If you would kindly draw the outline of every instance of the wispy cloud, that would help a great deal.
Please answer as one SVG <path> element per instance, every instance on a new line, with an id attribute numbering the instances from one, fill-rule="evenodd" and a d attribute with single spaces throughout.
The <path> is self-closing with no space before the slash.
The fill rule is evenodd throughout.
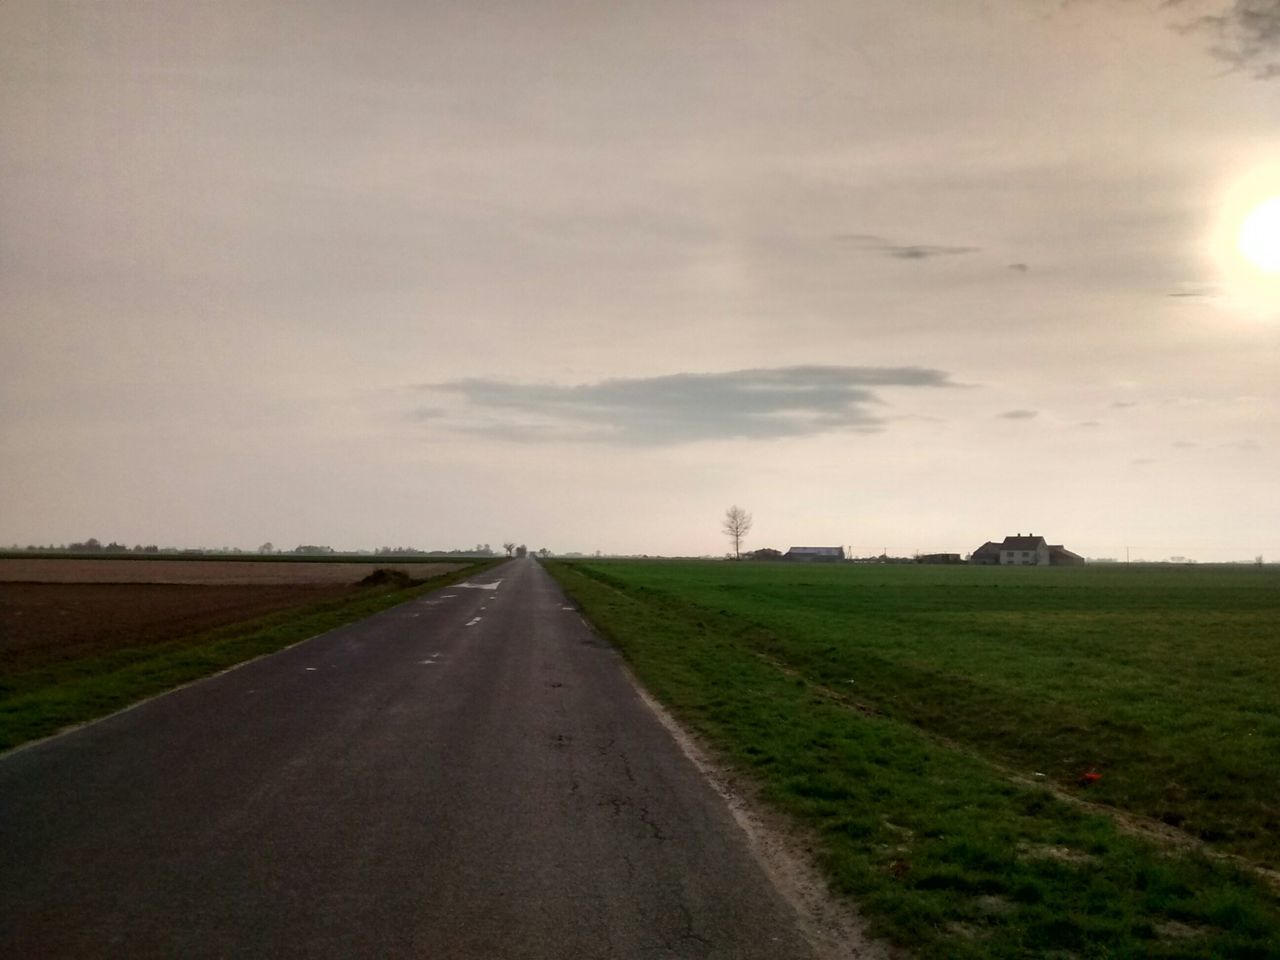
<path id="1" fill-rule="evenodd" d="M 892 368 L 812 365 L 742 370 L 718 373 L 684 373 L 643 378 L 622 378 L 577 385 L 543 384 L 473 377 L 419 386 L 433 397 L 429 418 L 459 432 L 527 442 L 603 442 L 627 445 L 666 445 L 717 439 L 765 439 L 806 436 L 837 431 L 872 432 L 883 428 L 889 419 L 878 411 L 884 404 L 879 392 L 886 388 L 955 387 L 956 383 L 943 371 L 917 367 Z M 462 402 L 447 414 L 438 411 L 442 397 Z M 422 409 L 413 414 L 423 420 Z"/>
<path id="2" fill-rule="evenodd" d="M 1166 296 L 1176 298 L 1210 298 L 1218 295 L 1218 289 L 1212 285 L 1185 283 L 1180 285 L 1180 288 L 1169 292 Z"/>
<path id="3" fill-rule="evenodd" d="M 862 249 L 878 252 L 893 258 L 908 260 L 923 260 L 938 257 L 962 255 L 977 252 L 981 248 L 969 246 L 954 246 L 933 244 L 901 243 L 877 235 L 863 234 L 839 234 L 834 238 L 841 242 L 853 244 Z"/>
<path id="4" fill-rule="evenodd" d="M 1023 409 L 1015 409 L 999 413 L 996 418 L 1014 420 L 1024 420 L 1033 419 L 1038 416 L 1038 411 Z"/>

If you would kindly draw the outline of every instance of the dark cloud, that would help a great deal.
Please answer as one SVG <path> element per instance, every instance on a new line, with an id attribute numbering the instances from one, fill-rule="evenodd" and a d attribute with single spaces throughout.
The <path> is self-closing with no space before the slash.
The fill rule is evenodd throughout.
<path id="1" fill-rule="evenodd" d="M 1030 269 L 1028 264 L 1020 262 L 1009 264 L 1007 268 L 1010 270 L 1022 273 L 1026 273 Z"/>
<path id="2" fill-rule="evenodd" d="M 922 260 L 936 257 L 953 256 L 978 252 L 981 248 L 966 246 L 952 246 L 929 244 L 908 244 L 898 243 L 877 235 L 859 234 L 839 234 L 834 238 L 842 242 L 851 243 L 863 249 L 879 252 L 896 259 L 915 260 Z"/>
<path id="3" fill-rule="evenodd" d="M 957 387 L 944 371 L 915 367 L 884 368 L 816 365 L 606 380 L 588 384 L 568 385 L 525 383 L 486 378 L 471 378 L 424 385 L 420 388 L 438 397 L 451 395 L 464 403 L 447 422 L 451 428 L 472 434 L 521 441 L 596 441 L 632 445 L 664 445 L 715 439 L 763 439 L 804 436 L 836 431 L 871 432 L 888 422 L 875 409 L 883 404 L 878 392 L 881 387 Z"/>
<path id="4" fill-rule="evenodd" d="M 1178 12 L 1181 19 L 1175 21 L 1175 28 L 1182 32 L 1202 34 L 1210 38 L 1209 53 L 1235 68 L 1250 71 L 1260 79 L 1280 78 L 1280 0 L 1227 0 L 1212 5 L 1216 12 L 1205 14 L 1197 13 L 1206 7 L 1202 0 L 1164 0 L 1164 6 Z"/>
<path id="5" fill-rule="evenodd" d="M 1016 420 L 1023 420 L 1032 419 L 1038 416 L 1038 411 L 1022 409 L 1015 409 L 998 414 L 997 418 Z"/>

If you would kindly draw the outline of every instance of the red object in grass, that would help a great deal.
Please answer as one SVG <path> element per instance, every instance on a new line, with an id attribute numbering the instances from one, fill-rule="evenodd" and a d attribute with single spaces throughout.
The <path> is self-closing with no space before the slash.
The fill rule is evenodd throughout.
<path id="1" fill-rule="evenodd" d="M 1080 778 L 1080 783 L 1085 786 L 1087 786 L 1096 782 L 1101 779 L 1102 774 L 1094 770 L 1090 770 L 1090 771 L 1083 773 Z"/>

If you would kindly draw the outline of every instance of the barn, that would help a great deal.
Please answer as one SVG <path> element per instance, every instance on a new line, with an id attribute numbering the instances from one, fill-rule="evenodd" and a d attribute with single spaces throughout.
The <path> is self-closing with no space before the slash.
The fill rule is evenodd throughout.
<path id="1" fill-rule="evenodd" d="M 792 547 L 784 554 L 783 559 L 798 562 L 841 562 L 844 558 L 844 552 L 842 547 Z"/>

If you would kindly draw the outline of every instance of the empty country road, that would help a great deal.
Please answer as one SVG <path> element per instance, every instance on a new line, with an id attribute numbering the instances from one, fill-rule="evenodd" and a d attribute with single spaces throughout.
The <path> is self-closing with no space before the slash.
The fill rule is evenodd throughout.
<path id="1" fill-rule="evenodd" d="M 771 887 L 724 804 L 637 695 L 617 654 L 590 631 L 539 563 L 519 559 L 363 620 L 0 758 L 0 950 L 3 957 L 453 958 L 473 960 L 600 958 L 800 958 L 813 956 L 786 901 Z"/>

